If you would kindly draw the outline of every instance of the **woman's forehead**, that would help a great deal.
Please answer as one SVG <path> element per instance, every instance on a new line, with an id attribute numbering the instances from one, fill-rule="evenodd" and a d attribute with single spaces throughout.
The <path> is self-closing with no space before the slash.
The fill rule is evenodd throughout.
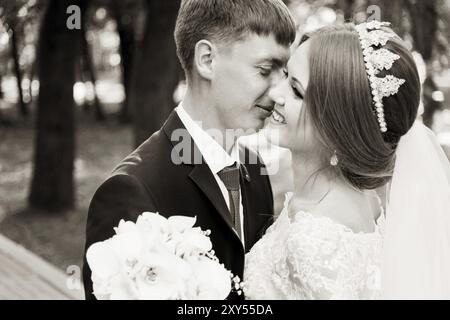
<path id="1" fill-rule="evenodd" d="M 289 74 L 297 79 L 301 82 L 304 87 L 306 87 L 308 82 L 309 76 L 309 55 L 310 41 L 306 41 L 295 50 L 289 60 L 288 64 L 288 68 Z"/>

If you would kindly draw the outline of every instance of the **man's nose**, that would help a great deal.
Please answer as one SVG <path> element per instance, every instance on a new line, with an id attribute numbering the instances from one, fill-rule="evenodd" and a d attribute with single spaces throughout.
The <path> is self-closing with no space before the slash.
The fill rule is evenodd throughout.
<path id="1" fill-rule="evenodd" d="M 274 101 L 276 105 L 284 106 L 285 102 L 285 90 L 283 90 L 283 89 L 285 85 L 286 79 L 281 79 L 283 80 L 273 83 L 269 90 L 268 95 L 272 101 Z"/>

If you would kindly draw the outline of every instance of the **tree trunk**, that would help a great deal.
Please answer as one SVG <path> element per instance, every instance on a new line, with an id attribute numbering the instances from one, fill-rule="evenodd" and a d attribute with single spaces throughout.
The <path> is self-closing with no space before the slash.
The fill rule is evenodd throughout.
<path id="1" fill-rule="evenodd" d="M 31 67 L 28 74 L 29 76 L 29 83 L 28 88 L 27 88 L 30 99 L 29 103 L 32 103 L 33 99 L 33 86 L 32 88 L 33 81 L 35 77 L 37 63 L 36 60 L 34 60 L 31 65 Z"/>
<path id="2" fill-rule="evenodd" d="M 380 16 L 381 21 L 386 21 L 391 22 L 393 30 L 399 34 L 401 37 L 404 33 L 402 22 L 403 16 L 403 10 L 405 6 L 404 1 L 406 0 L 369 0 L 369 5 L 379 6 L 381 11 L 381 18 Z"/>
<path id="3" fill-rule="evenodd" d="M 344 14 L 344 18 L 347 22 L 348 21 L 352 19 L 355 7 L 355 0 L 338 0 L 337 3 L 338 8 L 340 8 Z"/>
<path id="4" fill-rule="evenodd" d="M 146 28 L 144 36 L 142 48 L 135 53 L 139 53 L 135 58 L 133 69 L 132 87 L 130 89 L 130 107 L 133 112 L 133 116 L 135 128 L 135 144 L 138 145 L 159 129 L 174 107 L 173 94 L 175 88 L 178 82 L 179 68 L 173 34 L 180 1 L 181 0 L 171 1 L 148 0 L 147 11 Z"/>
<path id="5" fill-rule="evenodd" d="M 432 61 L 437 36 L 438 26 L 438 18 L 437 5 L 435 0 L 421 1 L 415 1 L 407 0 L 407 6 L 410 16 L 411 21 L 413 21 L 411 33 L 414 41 L 414 47 L 421 55 L 427 65 L 427 75 L 423 87 L 422 93 L 424 108 L 424 112 L 422 116 L 424 124 L 431 128 L 433 127 L 433 118 L 436 111 L 443 109 L 443 105 L 442 102 L 433 100 L 432 92 L 439 90 L 433 79 L 433 75 L 429 72 L 433 69 L 429 67 Z"/>
<path id="6" fill-rule="evenodd" d="M 82 62 L 82 69 L 81 71 L 82 75 L 82 79 L 85 79 L 85 75 L 87 74 L 88 80 L 92 83 L 94 91 L 94 103 L 95 119 L 98 121 L 105 121 L 106 117 L 103 107 L 98 98 L 96 87 L 97 83 L 95 68 L 91 57 L 89 44 L 87 40 L 86 33 L 86 27 L 84 22 L 82 25 L 83 34 L 82 37 L 82 52 L 81 56 Z"/>
<path id="7" fill-rule="evenodd" d="M 131 68 L 133 63 L 134 47 L 134 34 L 133 30 L 126 27 L 119 23 L 118 27 L 118 31 L 120 39 L 120 50 L 122 65 L 122 81 L 124 86 L 125 94 L 125 99 L 122 106 L 119 116 L 120 122 L 126 123 L 131 121 L 131 113 L 129 109 L 129 101 L 131 73 Z"/>
<path id="8" fill-rule="evenodd" d="M 117 24 L 117 29 L 120 40 L 119 52 L 121 57 L 122 77 L 121 76 L 125 94 L 125 99 L 122 104 L 119 114 L 119 121 L 123 123 L 129 123 L 131 120 L 131 114 L 129 106 L 129 100 L 131 80 L 131 74 L 133 63 L 135 44 L 135 37 L 134 22 L 129 12 L 127 12 L 125 7 L 120 5 L 119 0 L 115 0 L 111 2 L 111 8 L 112 14 Z"/>
<path id="9" fill-rule="evenodd" d="M 75 104 L 73 98 L 73 87 L 75 80 L 75 68 L 81 53 L 82 30 L 69 30 L 66 26 L 67 15 L 66 10 L 69 5 L 78 5 L 84 14 L 85 0 L 50 0 L 40 31 L 38 49 L 38 59 L 40 87 L 37 115 L 33 175 L 29 200 L 30 205 L 48 211 L 58 211 L 72 208 L 74 204 L 74 168 L 75 146 L 75 127 L 74 122 Z"/>
<path id="10" fill-rule="evenodd" d="M 438 28 L 438 14 L 435 0 L 419 1 L 415 1 L 407 0 L 408 9 L 412 23 L 412 28 L 411 32 L 414 42 L 414 46 L 417 51 L 420 52 L 425 62 L 429 62 L 432 59 L 434 46 L 436 39 Z"/>
<path id="11" fill-rule="evenodd" d="M 19 57 L 18 48 L 18 44 L 17 31 L 11 28 L 11 48 L 12 56 L 14 64 L 14 71 L 16 79 L 17 84 L 17 88 L 19 96 L 18 104 L 19 108 L 19 115 L 23 118 L 28 118 L 29 112 L 27 105 L 24 100 L 24 96 L 22 86 L 22 73 L 20 69 Z"/>
<path id="12" fill-rule="evenodd" d="M 2 111 L 1 106 L 3 98 L 2 83 L 2 76 L 0 73 L 0 125 L 3 125 L 5 121 Z"/>

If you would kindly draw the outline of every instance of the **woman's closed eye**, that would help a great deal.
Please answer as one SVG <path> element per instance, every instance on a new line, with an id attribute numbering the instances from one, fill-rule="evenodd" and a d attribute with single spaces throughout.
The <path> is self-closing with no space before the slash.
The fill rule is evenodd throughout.
<path id="1" fill-rule="evenodd" d="M 297 97 L 302 100 L 304 100 L 304 96 L 303 95 L 300 91 L 296 86 L 295 84 L 290 84 L 291 88 L 296 97 Z M 288 69 L 283 69 L 283 72 L 285 79 L 289 78 L 289 74 L 287 70 Z"/>
<path id="2" fill-rule="evenodd" d="M 300 92 L 296 87 L 295 85 L 291 85 L 291 87 L 294 93 L 299 99 L 304 100 L 304 97 L 302 93 L 300 93 Z"/>

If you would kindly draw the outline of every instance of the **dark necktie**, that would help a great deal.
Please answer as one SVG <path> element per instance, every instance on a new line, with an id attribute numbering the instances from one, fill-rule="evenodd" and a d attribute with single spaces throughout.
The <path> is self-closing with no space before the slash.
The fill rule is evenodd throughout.
<path id="1" fill-rule="evenodd" d="M 240 201 L 240 171 L 239 164 L 235 163 L 233 166 L 226 167 L 219 172 L 218 175 L 220 177 L 228 191 L 229 197 L 230 209 L 231 215 L 233 222 L 234 227 L 240 239 L 242 239 L 241 230 L 241 223 L 239 207 Z"/>

